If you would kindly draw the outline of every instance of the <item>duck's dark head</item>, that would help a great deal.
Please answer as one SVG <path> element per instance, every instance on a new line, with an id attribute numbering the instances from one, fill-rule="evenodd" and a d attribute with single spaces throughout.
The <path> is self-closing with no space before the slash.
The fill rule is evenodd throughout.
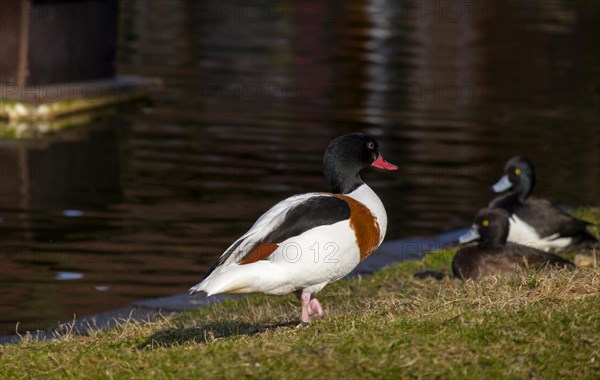
<path id="1" fill-rule="evenodd" d="M 331 186 L 333 192 L 344 194 L 350 193 L 364 183 L 360 177 L 359 172 L 363 169 L 371 166 L 387 170 L 397 170 L 396 166 L 385 161 L 379 153 L 379 144 L 374 138 L 368 135 L 360 133 L 352 133 L 335 138 L 329 145 L 326 150 L 324 157 L 324 173 Z"/>
<path id="2" fill-rule="evenodd" d="M 477 240 L 480 241 L 480 246 L 501 246 L 505 244 L 509 233 L 509 215 L 505 210 L 497 208 L 493 209 L 487 208 L 483 208 L 477 212 L 474 223 L 470 231 L 460 237 L 458 241 L 462 244 Z"/>
<path id="3" fill-rule="evenodd" d="M 496 192 L 501 192 L 512 188 L 514 192 L 518 194 L 521 201 L 524 201 L 533 189 L 536 180 L 534 167 L 530 160 L 521 156 L 517 156 L 510 159 L 506 164 L 504 168 L 504 174 L 497 183 L 492 186 L 492 190 Z"/>

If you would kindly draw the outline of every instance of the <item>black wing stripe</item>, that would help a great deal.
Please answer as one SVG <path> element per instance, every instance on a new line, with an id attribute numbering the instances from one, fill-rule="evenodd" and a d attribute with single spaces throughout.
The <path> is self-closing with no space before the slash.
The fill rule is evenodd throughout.
<path id="1" fill-rule="evenodd" d="M 309 230 L 319 226 L 330 225 L 350 218 L 350 207 L 346 201 L 337 197 L 327 196 L 316 196 L 308 199 L 288 211 L 281 224 L 265 237 L 261 242 L 272 243 L 280 243 L 292 237 L 297 236 Z"/>

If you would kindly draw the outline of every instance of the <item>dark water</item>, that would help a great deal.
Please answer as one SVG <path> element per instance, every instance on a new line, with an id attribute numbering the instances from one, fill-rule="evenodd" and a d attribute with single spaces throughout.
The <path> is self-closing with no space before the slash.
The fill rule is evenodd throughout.
<path id="1" fill-rule="evenodd" d="M 297 6 L 288 1 L 226 2 L 124 1 L 120 33 L 119 72 L 164 78 L 165 89 L 153 97 L 153 105 L 135 113 L 124 113 L 37 139 L 0 142 L 0 233 L 0 326 L 3 334 L 12 332 L 20 320 L 20 329 L 43 328 L 50 323 L 124 306 L 135 300 L 185 291 L 198 281 L 209 264 L 266 209 L 279 200 L 294 193 L 328 189 L 321 173 L 321 154 L 332 137 L 352 131 L 364 131 L 379 137 L 385 158 L 401 167 L 397 173 L 365 172 L 364 177 L 386 204 L 389 217 L 388 239 L 433 235 L 468 225 L 475 211 L 490 200 L 489 185 L 498 177 L 505 160 L 515 154 L 525 154 L 533 160 L 540 176 L 536 192 L 564 205 L 600 203 L 600 127 L 598 86 L 600 61 L 600 9 L 597 1 L 580 1 L 414 2 L 388 0 L 307 2 Z"/>

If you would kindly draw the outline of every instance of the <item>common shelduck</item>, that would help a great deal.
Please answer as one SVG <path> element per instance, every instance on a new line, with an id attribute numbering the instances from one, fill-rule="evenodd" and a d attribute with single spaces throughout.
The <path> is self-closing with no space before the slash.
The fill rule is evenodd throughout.
<path id="1" fill-rule="evenodd" d="M 537 269 L 547 266 L 557 266 L 561 267 L 572 266 L 571 262 L 557 255 L 541 251 L 531 247 L 514 243 L 507 243 L 507 237 L 509 233 L 509 215 L 505 210 L 484 208 L 477 213 L 471 230 L 460 237 L 459 241 L 464 244 L 476 240 L 480 242 L 476 245 L 464 246 L 458 250 L 452 262 L 452 269 L 455 276 L 462 279 L 475 279 L 486 276 L 514 272 L 521 268 L 530 268 Z"/>
<path id="2" fill-rule="evenodd" d="M 507 211 L 510 217 L 510 231 L 508 237 L 508 241 L 524 244 L 533 245 L 539 249 L 546 251 L 558 251 L 579 248 L 598 243 L 597 239 L 585 229 L 590 223 L 573 217 L 553 205 L 546 199 L 530 196 L 536 181 L 534 165 L 525 157 L 517 156 L 510 159 L 505 165 L 504 174 L 498 182 L 492 186 L 493 191 L 500 192 L 511 189 L 507 194 L 499 196 L 489 203 L 488 208 L 501 208 Z"/>
<path id="3" fill-rule="evenodd" d="M 203 292 L 208 296 L 216 294 L 262 293 L 274 295 L 282 295 L 295 292 L 301 302 L 301 325 L 309 322 L 309 316 L 322 315 L 323 309 L 314 294 L 327 285 L 345 276 L 380 245 L 384 238 L 387 226 L 387 216 L 384 206 L 374 191 L 364 183 L 359 174 L 361 170 L 370 166 L 387 170 L 397 170 L 396 166 L 385 161 L 379 153 L 379 144 L 373 137 L 359 132 L 336 137 L 328 146 L 324 155 L 324 172 L 333 192 L 315 192 L 292 196 L 278 203 L 261 216 L 250 229 L 227 249 L 199 283 L 190 289 L 191 294 Z"/>

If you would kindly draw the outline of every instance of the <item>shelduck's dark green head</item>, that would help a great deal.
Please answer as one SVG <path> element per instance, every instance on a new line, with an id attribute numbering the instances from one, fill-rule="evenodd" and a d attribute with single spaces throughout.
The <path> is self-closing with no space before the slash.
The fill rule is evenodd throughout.
<path id="1" fill-rule="evenodd" d="M 341 136 L 334 139 L 327 148 L 324 157 L 324 173 L 330 184 L 334 193 L 348 194 L 364 183 L 360 177 L 359 172 L 368 167 L 374 167 L 386 170 L 396 170 L 397 166 L 389 163 L 383 159 L 379 151 L 379 144 L 373 137 L 362 133 L 353 133 Z"/>

